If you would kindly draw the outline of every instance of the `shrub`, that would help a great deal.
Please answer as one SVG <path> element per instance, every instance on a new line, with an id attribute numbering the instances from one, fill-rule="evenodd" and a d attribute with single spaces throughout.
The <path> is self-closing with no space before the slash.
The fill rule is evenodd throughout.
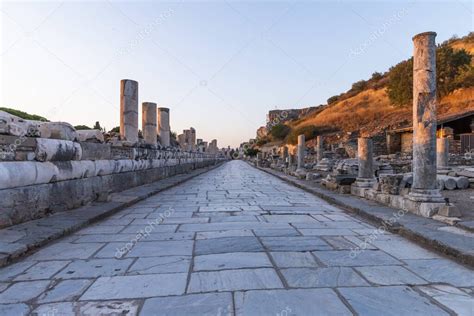
<path id="1" fill-rule="evenodd" d="M 78 125 L 73 127 L 77 130 L 91 130 L 91 128 L 85 125 Z"/>
<path id="2" fill-rule="evenodd" d="M 337 102 L 340 96 L 338 95 L 334 95 L 336 96 L 333 96 L 327 99 L 327 104 L 331 104 Z"/>
<path id="3" fill-rule="evenodd" d="M 278 124 L 276 125 L 275 125 L 271 128 L 270 133 L 273 138 L 277 140 L 283 140 L 289 133 L 291 129 L 286 125 L 282 124 Z"/>

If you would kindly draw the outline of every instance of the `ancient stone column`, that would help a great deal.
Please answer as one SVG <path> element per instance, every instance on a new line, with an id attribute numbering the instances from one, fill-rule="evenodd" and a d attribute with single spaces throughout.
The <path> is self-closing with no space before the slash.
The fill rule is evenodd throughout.
<path id="1" fill-rule="evenodd" d="M 440 169 L 444 169 L 448 168 L 449 152 L 449 139 L 447 138 L 438 138 L 437 141 L 436 145 L 437 157 L 436 156 L 437 164 L 437 168 Z"/>
<path id="2" fill-rule="evenodd" d="M 170 127 L 169 110 L 168 108 L 160 107 L 158 109 L 158 134 L 160 137 L 161 145 L 167 147 L 171 146 L 170 145 Z"/>
<path id="3" fill-rule="evenodd" d="M 436 109 L 437 105 L 436 94 L 436 46 L 435 41 L 436 33 L 432 32 L 421 33 L 413 37 L 414 47 L 413 70 L 413 181 L 410 196 L 410 200 L 421 202 L 434 202 L 443 200 L 437 187 L 436 168 Z"/>
<path id="4" fill-rule="evenodd" d="M 355 184 L 359 187 L 370 187 L 374 184 L 375 180 L 374 175 L 373 150 L 373 141 L 369 138 L 358 138 L 358 176 Z"/>
<path id="5" fill-rule="evenodd" d="M 298 136 L 297 155 L 297 169 L 304 169 L 304 163 L 305 145 L 305 136 L 306 135 L 302 134 Z"/>
<path id="6" fill-rule="evenodd" d="M 281 160 L 282 158 L 283 163 L 287 163 L 286 162 L 288 155 L 288 147 L 286 146 L 284 146 L 282 151 L 282 155 Z"/>
<path id="7" fill-rule="evenodd" d="M 146 102 L 142 102 L 142 129 L 143 137 L 146 143 L 151 145 L 156 146 L 157 142 L 157 107 L 156 103 Z"/>
<path id="8" fill-rule="evenodd" d="M 138 82 L 133 80 L 123 79 L 120 83 L 120 128 L 120 135 L 122 139 L 134 143 L 138 142 Z"/>
<path id="9" fill-rule="evenodd" d="M 317 157 L 317 162 L 320 162 L 323 158 L 323 153 L 324 149 L 323 144 L 323 137 L 321 136 L 317 136 L 317 143 L 316 147 Z"/>

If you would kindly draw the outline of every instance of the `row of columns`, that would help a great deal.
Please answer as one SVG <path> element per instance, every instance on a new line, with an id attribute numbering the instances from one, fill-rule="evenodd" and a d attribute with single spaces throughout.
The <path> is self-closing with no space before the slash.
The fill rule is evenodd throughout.
<path id="1" fill-rule="evenodd" d="M 120 138 L 133 143 L 138 143 L 138 82 L 133 80 L 125 79 L 120 81 Z M 161 146 L 170 147 L 170 129 L 169 108 L 157 107 L 157 103 L 147 102 L 142 102 L 142 132 L 145 143 L 153 146 L 157 146 L 157 135 L 161 138 Z"/>

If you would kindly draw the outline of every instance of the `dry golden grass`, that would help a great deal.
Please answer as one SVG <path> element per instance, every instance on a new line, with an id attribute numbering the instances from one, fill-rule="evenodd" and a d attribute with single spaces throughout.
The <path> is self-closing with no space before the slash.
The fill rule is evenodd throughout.
<path id="1" fill-rule="evenodd" d="M 318 113 L 313 114 L 294 123 L 289 125 L 293 128 L 298 128 L 310 125 L 325 127 L 333 127 L 344 133 L 358 131 L 363 135 L 368 136 L 373 136 L 385 130 L 410 125 L 412 120 L 412 109 L 410 105 L 403 107 L 392 106 L 384 88 L 378 90 L 368 89 L 352 97 L 342 101 L 334 103 Z M 447 115 L 474 110 L 474 88 L 458 90 L 440 100 L 438 110 L 438 115 Z"/>

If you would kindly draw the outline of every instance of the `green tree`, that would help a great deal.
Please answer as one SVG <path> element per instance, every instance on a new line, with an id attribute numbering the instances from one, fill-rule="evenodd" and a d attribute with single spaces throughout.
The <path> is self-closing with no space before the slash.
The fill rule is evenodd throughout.
<path id="1" fill-rule="evenodd" d="M 99 122 L 100 121 L 96 121 L 94 126 L 93 129 L 100 130 L 102 131 L 102 128 Z"/>
<path id="2" fill-rule="evenodd" d="M 277 124 L 271 128 L 270 133 L 273 138 L 278 140 L 282 140 L 287 136 L 291 129 L 287 125 L 281 124 Z"/>
<path id="3" fill-rule="evenodd" d="M 252 148 L 250 147 L 246 149 L 245 148 L 244 153 L 247 156 L 253 157 L 256 156 L 259 151 L 258 149 Z"/>
<path id="4" fill-rule="evenodd" d="M 0 107 L 0 110 L 19 117 L 23 119 L 30 120 L 44 121 L 46 122 L 49 121 L 45 118 L 41 116 L 33 114 L 31 114 L 18 110 L 10 108 L 4 107 Z"/>
<path id="5" fill-rule="evenodd" d="M 413 90 L 413 58 L 401 62 L 395 66 L 391 67 L 389 71 L 389 81 L 387 91 L 389 98 L 392 103 L 396 105 L 401 106 L 408 104 L 412 98 Z"/>
<path id="6" fill-rule="evenodd" d="M 471 62 L 471 55 L 463 49 L 459 50 L 455 50 L 447 45 L 441 45 L 437 50 L 436 62 L 437 72 L 437 90 L 440 97 L 448 94 L 458 88 L 460 88 L 462 83 L 455 79 L 462 73 L 462 72 L 465 67 L 469 67 Z"/>

